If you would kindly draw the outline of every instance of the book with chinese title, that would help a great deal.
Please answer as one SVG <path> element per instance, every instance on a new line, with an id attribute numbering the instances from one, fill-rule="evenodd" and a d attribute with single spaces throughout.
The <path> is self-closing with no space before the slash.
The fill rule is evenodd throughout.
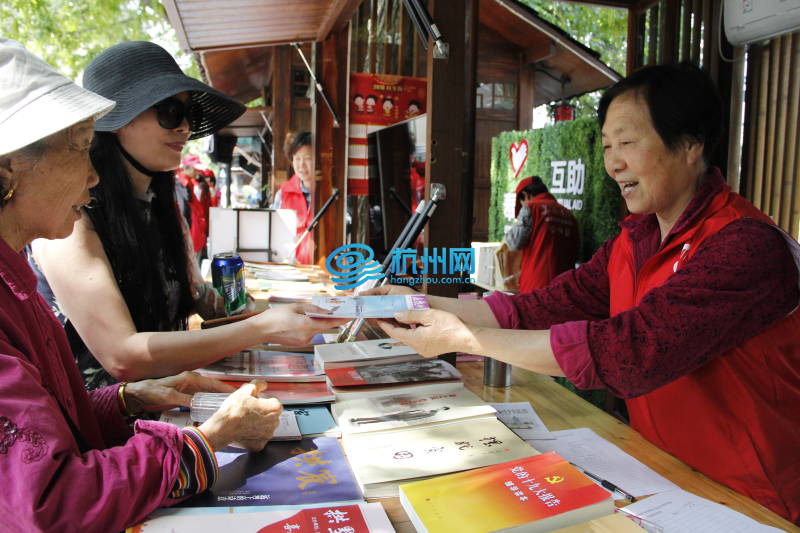
<path id="1" fill-rule="evenodd" d="M 416 392 L 405 389 L 397 392 L 388 391 L 383 394 L 366 398 L 357 398 L 340 400 L 331 405 L 331 410 L 343 433 L 360 433 L 389 430 L 412 426 L 432 425 L 444 422 L 496 415 L 495 409 L 464 387 L 461 382 L 442 384 L 434 390 L 422 389 Z"/>
<path id="2" fill-rule="evenodd" d="M 218 533 L 222 531 L 234 531 L 244 533 L 394 533 L 394 529 L 380 503 L 363 503 L 350 505 L 329 505 L 317 507 L 265 510 L 262 506 L 257 509 L 240 507 L 218 508 L 175 509 L 179 512 L 156 513 L 138 525 L 127 529 L 125 533 L 175 533 L 180 532 L 205 533 Z M 197 511 L 191 513 L 185 511 Z"/>
<path id="3" fill-rule="evenodd" d="M 392 318 L 396 312 L 403 311 L 429 309 L 427 295 L 370 295 L 366 296 L 313 296 L 312 304 L 327 310 L 331 313 L 325 314 L 305 313 L 309 316 L 349 318 Z"/>
<path id="4" fill-rule="evenodd" d="M 355 367 L 370 364 L 391 363 L 422 359 L 423 357 L 410 347 L 392 339 L 377 339 L 360 341 L 331 344 L 321 344 L 314 347 L 314 364 L 316 369 L 321 372 L 336 368 L 347 367 Z"/>
<path id="5" fill-rule="evenodd" d="M 441 359 L 423 359 L 398 363 L 368 365 L 355 367 L 345 367 L 326 370 L 328 380 L 333 387 L 356 387 L 372 385 L 394 385 L 404 383 L 446 381 L 444 380 L 460 380 L 461 376 L 460 372 L 449 363 Z"/>
<path id="6" fill-rule="evenodd" d="M 544 454 L 426 480 L 400 485 L 400 501 L 418 533 L 475 533 L 498 532 L 531 533 L 545 532 L 601 517 L 612 513 L 614 509 L 612 496 L 554 452 Z"/>
<path id="7" fill-rule="evenodd" d="M 296 353 L 284 353 L 273 351 L 253 349 L 239 352 L 195 371 L 200 374 L 209 377 L 226 380 L 247 381 L 259 379 L 272 382 L 304 382 L 325 381 L 325 376 L 314 368 L 313 358 L 312 354 Z"/>
<path id="8" fill-rule="evenodd" d="M 525 457 L 539 453 L 494 417 L 490 417 L 443 423 L 431 426 L 413 427 L 395 430 L 358 434 L 343 434 L 342 443 L 354 473 L 366 497 L 397 497 L 399 482 L 406 481 L 495 464 Z"/>
<path id="9" fill-rule="evenodd" d="M 294 505 L 318 504 L 330 502 L 353 502 L 363 500 L 362 495 L 337 440 L 331 437 L 319 437 L 293 442 L 270 442 L 262 452 L 250 453 L 233 448 L 215 452 L 220 469 L 218 480 L 212 488 L 179 504 L 190 507 L 256 505 Z"/>

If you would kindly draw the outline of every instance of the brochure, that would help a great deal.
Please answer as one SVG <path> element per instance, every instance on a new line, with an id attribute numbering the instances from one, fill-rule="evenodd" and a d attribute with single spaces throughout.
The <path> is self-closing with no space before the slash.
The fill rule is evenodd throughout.
<path id="1" fill-rule="evenodd" d="M 349 318 L 392 318 L 396 312 L 401 311 L 429 309 L 427 295 L 381 295 L 359 296 L 327 296 L 315 295 L 312 299 L 312 304 L 330 311 L 330 314 L 307 313 L 308 316 Z"/>

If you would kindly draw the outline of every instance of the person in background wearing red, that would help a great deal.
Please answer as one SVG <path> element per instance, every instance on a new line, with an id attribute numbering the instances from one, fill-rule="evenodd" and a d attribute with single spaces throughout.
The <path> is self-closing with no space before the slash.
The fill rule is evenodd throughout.
<path id="1" fill-rule="evenodd" d="M 184 172 L 189 176 L 189 184 L 191 192 L 189 203 L 191 211 L 191 218 L 190 231 L 193 244 L 193 249 L 199 261 L 207 256 L 205 249 L 209 227 L 209 219 L 211 203 L 211 197 L 205 175 L 206 170 L 200 168 L 201 162 L 199 156 L 192 154 L 187 154 L 183 159 Z"/>
<path id="2" fill-rule="evenodd" d="M 210 203 L 211 208 L 220 206 L 221 192 L 216 186 L 217 182 L 213 171 L 209 168 L 202 171 L 206 178 L 209 189 Z"/>
<path id="3" fill-rule="evenodd" d="M 579 238 L 577 221 L 570 211 L 558 203 L 550 193 L 540 177 L 532 176 L 521 180 L 516 189 L 515 221 L 504 238 L 510 250 L 521 250 L 523 255 L 519 283 L 519 292 L 524 293 L 545 286 L 560 273 L 573 268 L 578 257 Z"/>
<path id="4" fill-rule="evenodd" d="M 311 146 L 311 132 L 302 132 L 294 136 L 288 136 L 285 145 L 285 151 L 292 163 L 293 176 L 280 187 L 272 207 L 274 209 L 293 209 L 297 214 L 296 236 L 299 237 L 306 229 L 314 218 L 313 199 L 315 188 L 315 181 L 313 167 L 313 154 Z M 310 232 L 298 247 L 295 255 L 297 263 L 304 264 L 313 264 L 314 241 L 313 236 Z"/>

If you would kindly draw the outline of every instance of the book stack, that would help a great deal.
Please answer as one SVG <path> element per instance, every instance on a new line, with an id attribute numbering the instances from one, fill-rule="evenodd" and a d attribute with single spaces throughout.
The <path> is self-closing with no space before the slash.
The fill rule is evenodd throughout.
<path id="1" fill-rule="evenodd" d="M 362 490 L 367 497 L 395 497 L 400 482 L 489 465 L 539 453 L 496 419 L 496 410 L 466 389 L 460 381 L 372 391 L 356 397 L 338 400 L 331 408 L 342 432 L 342 443 L 352 468 Z"/>
<path id="2" fill-rule="evenodd" d="M 319 344 L 314 347 L 314 368 L 321 373 L 333 369 L 345 367 L 356 367 L 366 365 L 388 363 L 396 363 L 415 360 L 420 360 L 424 358 L 410 347 L 392 339 L 378 339 L 334 344 Z"/>
<path id="3" fill-rule="evenodd" d="M 401 485 L 400 490 L 400 501 L 418 533 L 476 533 L 497 532 L 532 533 L 545 532 L 612 514 L 614 507 L 612 496 L 554 452 L 547 453 L 472 470 Z"/>

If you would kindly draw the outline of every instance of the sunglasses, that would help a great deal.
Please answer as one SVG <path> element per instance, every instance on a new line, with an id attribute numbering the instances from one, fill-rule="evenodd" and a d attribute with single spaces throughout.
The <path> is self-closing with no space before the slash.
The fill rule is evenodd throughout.
<path id="1" fill-rule="evenodd" d="M 185 118 L 190 126 L 192 122 L 190 111 L 190 102 L 184 102 L 175 97 L 169 97 L 151 107 L 156 110 L 157 120 L 160 126 L 165 129 L 174 129 L 179 127 L 183 122 Z"/>

